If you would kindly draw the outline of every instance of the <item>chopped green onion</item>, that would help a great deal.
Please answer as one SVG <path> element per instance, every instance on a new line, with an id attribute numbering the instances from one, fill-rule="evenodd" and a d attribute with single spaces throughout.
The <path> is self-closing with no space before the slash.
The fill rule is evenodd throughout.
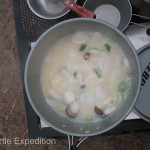
<path id="1" fill-rule="evenodd" d="M 82 44 L 79 50 L 80 51 L 84 51 L 87 45 L 86 44 Z"/>
<path id="2" fill-rule="evenodd" d="M 126 90 L 127 86 L 127 82 L 125 81 L 121 81 L 118 85 L 118 91 L 120 92 L 124 92 Z"/>
<path id="3" fill-rule="evenodd" d="M 98 68 L 96 69 L 95 67 L 94 72 L 96 73 L 97 77 L 101 78 L 101 73 L 99 69 Z"/>
<path id="4" fill-rule="evenodd" d="M 109 44 L 105 43 L 105 47 L 108 52 L 110 52 L 111 46 Z"/>
<path id="5" fill-rule="evenodd" d="M 77 72 L 74 72 L 73 75 L 74 79 L 77 75 Z"/>

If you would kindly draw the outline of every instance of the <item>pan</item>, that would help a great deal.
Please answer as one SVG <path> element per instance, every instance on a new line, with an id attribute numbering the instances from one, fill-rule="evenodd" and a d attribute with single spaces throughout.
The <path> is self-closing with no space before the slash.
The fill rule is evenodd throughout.
<path id="1" fill-rule="evenodd" d="M 147 28 L 147 32 L 149 33 L 150 27 L 148 26 L 143 26 L 138 23 L 131 21 L 132 16 L 136 16 L 136 17 L 141 19 L 150 20 L 150 18 L 145 16 L 135 14 L 132 14 L 132 8 L 131 4 L 129 0 L 86 0 L 82 7 L 76 4 L 69 0 L 65 0 L 64 4 L 72 10 L 84 17 L 93 18 L 99 19 L 111 24 L 118 28 L 122 32 L 128 27 L 129 23 L 134 24 Z M 139 0 L 138 0 L 136 1 L 141 1 Z"/>
<path id="2" fill-rule="evenodd" d="M 24 76 L 25 82 L 25 87 L 27 95 L 32 107 L 41 119 L 54 129 L 62 133 L 75 136 L 79 136 L 81 137 L 98 135 L 108 131 L 118 125 L 129 113 L 132 109 L 135 103 L 139 93 L 141 80 L 141 70 L 139 60 L 135 49 L 131 43 L 122 32 L 121 32 L 113 26 L 105 22 L 99 20 L 88 18 L 77 18 L 75 19 L 71 19 L 57 24 L 46 31 L 37 41 L 35 45 L 32 49 L 27 59 Z M 67 35 L 75 32 L 79 30 L 97 32 L 101 32 L 108 36 L 118 43 L 123 50 L 129 61 L 131 69 L 133 76 L 130 91 L 128 96 L 124 104 L 119 109 L 119 110 L 112 115 L 111 118 L 106 118 L 102 123 L 98 122 L 86 124 L 81 124 L 69 121 L 63 119 L 54 112 L 47 104 L 44 97 L 43 93 L 41 89 L 40 80 L 40 74 L 42 65 L 45 58 L 49 50 L 58 40 Z"/>
<path id="3" fill-rule="evenodd" d="M 119 29 L 120 31 L 124 31 L 126 29 L 130 22 L 132 15 L 132 7 L 129 1 L 129 0 L 94 0 L 86 0 L 84 4 L 83 5 L 84 8 L 83 9 L 79 6 L 75 4 L 69 0 L 65 0 L 64 4 L 72 10 L 81 15 L 82 16 L 86 17 L 90 17 L 91 16 L 86 16 L 82 13 L 85 12 L 86 14 L 86 9 L 92 12 L 90 12 L 91 15 L 93 11 L 95 15 L 93 16 L 94 18 L 102 20 L 107 22 L 113 25 Z"/>
<path id="4" fill-rule="evenodd" d="M 67 14 L 70 10 L 66 7 L 64 5 L 64 0 L 27 0 L 28 5 L 32 12 L 39 17 L 45 19 L 56 19 L 61 17 Z M 72 0 L 72 2 L 76 3 L 77 0 Z"/>
<path id="5" fill-rule="evenodd" d="M 83 6 L 83 7 L 92 11 L 96 13 L 97 19 L 100 19 L 109 23 L 110 23 L 116 27 L 121 31 L 124 31 L 126 29 L 130 22 L 132 15 L 132 7 L 129 0 L 94 0 L 94 3 L 93 0 L 86 0 Z"/>

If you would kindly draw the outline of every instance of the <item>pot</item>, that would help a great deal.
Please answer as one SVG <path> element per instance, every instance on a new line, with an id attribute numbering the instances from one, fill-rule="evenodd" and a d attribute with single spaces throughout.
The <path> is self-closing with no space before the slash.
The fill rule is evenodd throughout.
<path id="1" fill-rule="evenodd" d="M 92 136 L 96 135 L 101 134 L 113 128 L 119 124 L 129 113 L 132 109 L 137 99 L 139 93 L 141 81 L 141 70 L 139 60 L 135 49 L 131 43 L 126 37 L 126 36 L 117 29 L 111 25 L 102 21 L 94 19 L 86 18 L 77 18 L 61 22 L 61 23 L 57 24 L 46 31 L 37 41 L 34 47 L 31 51 L 28 57 L 25 68 L 25 86 L 27 95 L 30 102 L 33 108 L 39 117 L 52 128 L 62 133 L 75 136 Z M 89 31 L 100 32 L 111 38 L 120 45 L 128 59 L 130 64 L 133 76 L 131 87 L 129 94 L 123 105 L 110 117 L 108 117 L 101 122 L 98 122 L 86 124 L 81 124 L 73 122 L 68 121 L 62 118 L 55 113 L 47 104 L 44 97 L 43 93 L 41 89 L 40 80 L 40 74 L 42 65 L 45 58 L 49 50 L 58 40 L 67 35 L 74 32 L 78 31 L 80 30 Z"/>
<path id="2" fill-rule="evenodd" d="M 110 23 L 116 27 L 121 31 L 124 31 L 128 26 L 130 22 L 132 15 L 132 7 L 129 0 L 94 0 L 94 3 L 93 0 L 86 0 L 83 6 L 83 7 L 92 11 L 96 13 L 97 17 L 97 19 L 102 19 L 102 20 L 107 22 Z"/>
<path id="3" fill-rule="evenodd" d="M 81 7 L 69 0 L 65 0 L 64 4 L 72 10 L 84 17 L 94 18 L 102 20 L 107 22 L 113 25 L 119 29 L 120 31 L 124 31 L 128 26 L 130 22 L 132 15 L 132 7 L 129 0 L 86 0 L 84 4 L 83 3 L 83 8 Z M 92 12 L 94 12 L 93 14 L 97 14 L 92 16 Z M 88 11 L 89 13 L 86 12 Z"/>
<path id="4" fill-rule="evenodd" d="M 136 14 L 132 14 L 132 7 L 129 0 L 100 0 L 102 1 L 96 0 L 86 0 L 82 8 L 81 6 L 80 6 L 76 4 L 69 0 L 65 0 L 64 2 L 64 6 L 65 5 L 78 14 L 84 17 L 91 18 L 95 18 L 101 20 L 102 20 L 113 25 L 118 28 L 122 32 L 128 27 L 129 23 L 135 24 L 143 27 L 148 29 L 147 33 L 149 33 L 150 27 L 148 26 L 144 26 L 136 22 L 131 21 L 132 16 L 135 16 L 140 19 L 150 20 L 150 18 L 148 17 Z M 145 6 L 145 12 L 147 12 L 149 10 L 147 6 Z M 148 0 L 146 1 L 150 1 L 150 0 Z M 136 13 L 141 13 L 139 12 L 138 12 Z"/>
<path id="5" fill-rule="evenodd" d="M 27 0 L 28 5 L 32 12 L 39 17 L 45 19 L 56 19 L 61 17 L 67 14 L 70 10 L 66 7 L 65 7 L 63 3 L 64 3 L 64 0 Z M 75 3 L 78 0 L 73 0 L 71 1 Z"/>

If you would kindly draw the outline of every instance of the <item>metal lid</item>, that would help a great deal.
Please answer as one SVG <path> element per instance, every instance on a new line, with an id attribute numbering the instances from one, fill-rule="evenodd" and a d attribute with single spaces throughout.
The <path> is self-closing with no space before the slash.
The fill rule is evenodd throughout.
<path id="1" fill-rule="evenodd" d="M 142 75 L 141 89 L 139 95 L 139 96 L 136 103 L 134 107 L 134 112 L 143 119 L 148 122 L 150 122 L 150 44 L 147 45 L 139 49 L 138 52 L 139 57 L 141 65 Z"/>

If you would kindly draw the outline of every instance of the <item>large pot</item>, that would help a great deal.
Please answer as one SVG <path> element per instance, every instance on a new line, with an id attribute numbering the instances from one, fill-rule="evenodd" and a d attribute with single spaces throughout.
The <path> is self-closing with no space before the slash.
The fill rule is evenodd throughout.
<path id="1" fill-rule="evenodd" d="M 34 47 L 31 51 L 27 60 L 25 71 L 25 86 L 28 98 L 33 108 L 40 118 L 46 122 L 50 126 L 56 130 L 65 134 L 77 136 L 91 136 L 103 133 L 113 128 L 119 124 L 129 113 L 132 109 L 135 103 L 140 89 L 141 77 L 141 72 L 139 60 L 136 52 L 133 46 L 123 33 L 122 34 L 119 30 L 107 23 L 94 19 L 76 18 L 78 19 L 71 19 L 60 23 L 54 26 L 49 29 L 39 38 Z M 131 88 L 128 96 L 125 102 L 118 111 L 113 114 L 112 117 L 104 119 L 104 121 L 95 123 L 85 124 L 73 123 L 59 117 L 47 104 L 44 99 L 44 96 L 41 89 L 40 80 L 40 74 L 42 65 L 45 58 L 50 48 L 61 38 L 71 33 L 80 30 L 84 30 L 100 32 L 108 36 L 118 43 L 123 50 L 129 61 L 131 68 L 133 76 Z"/>

